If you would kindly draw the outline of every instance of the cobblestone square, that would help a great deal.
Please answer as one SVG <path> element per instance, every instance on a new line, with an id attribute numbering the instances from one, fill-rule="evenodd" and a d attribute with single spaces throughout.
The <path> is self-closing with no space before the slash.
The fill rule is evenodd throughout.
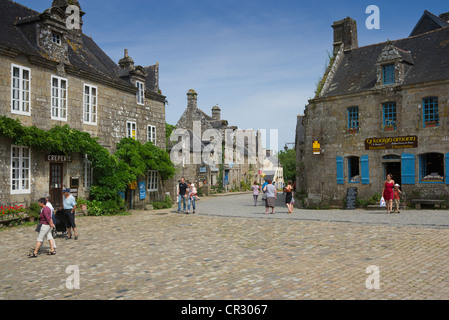
<path id="1" fill-rule="evenodd" d="M 263 214 L 264 208 L 249 207 L 250 195 L 206 198 L 198 203 L 198 214 L 187 215 L 171 210 L 136 212 L 129 216 L 101 217 L 81 217 L 77 219 L 80 235 L 79 241 L 57 238 L 57 256 L 46 256 L 45 251 L 36 259 L 27 259 L 27 254 L 35 242 L 36 234 L 33 227 L 21 227 L 0 231 L 0 299 L 50 299 L 65 300 L 92 299 L 225 300 L 298 300 L 335 299 L 339 300 L 358 299 L 449 299 L 449 271 L 448 258 L 449 230 L 446 226 L 401 225 L 338 221 L 320 221 L 319 211 L 297 211 L 292 215 L 286 215 L 286 208 L 279 207 L 275 216 Z M 80 275 L 80 290 L 66 288 L 66 279 L 72 275 L 65 272 L 69 266 L 78 266 Z M 369 276 L 366 269 L 371 266 L 379 267 L 380 290 L 367 289 L 366 283 Z M 222 216 L 230 207 L 234 211 L 241 207 L 241 216 Z M 311 220 L 296 218 L 302 214 L 309 214 Z M 349 215 L 346 211 L 339 210 L 332 214 Z M 216 212 L 223 210 L 220 215 L 213 215 L 212 207 L 216 207 Z M 261 211 L 259 215 L 249 216 L 253 212 Z"/>

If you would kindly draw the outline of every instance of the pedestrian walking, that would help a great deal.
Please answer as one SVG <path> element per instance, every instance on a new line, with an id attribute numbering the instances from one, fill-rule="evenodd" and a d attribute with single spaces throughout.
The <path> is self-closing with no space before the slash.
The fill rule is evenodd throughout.
<path id="1" fill-rule="evenodd" d="M 186 207 L 187 193 L 188 186 L 185 182 L 185 178 L 183 177 L 182 176 L 181 181 L 178 186 L 177 196 L 178 198 L 178 212 L 182 211 L 181 210 L 181 201 L 183 204 L 183 211 L 186 211 Z"/>
<path id="2" fill-rule="evenodd" d="M 269 214 L 268 213 L 270 207 L 272 211 L 271 214 L 275 214 L 275 203 L 277 196 L 277 192 L 276 187 L 272 184 L 272 180 L 268 180 L 268 182 L 267 184 L 263 190 L 265 192 L 266 198 L 266 210 L 265 214 Z"/>
<path id="3" fill-rule="evenodd" d="M 67 232 L 68 233 L 66 238 L 67 240 L 72 238 L 72 230 L 73 228 L 74 238 L 76 240 L 78 240 L 78 235 L 75 220 L 76 201 L 74 197 L 70 194 L 70 189 L 66 189 L 64 190 L 63 191 L 63 205 L 62 209 L 66 220 Z"/>
<path id="4" fill-rule="evenodd" d="M 400 198 L 402 193 L 400 189 L 399 190 L 400 186 L 399 184 L 396 184 L 394 188 L 394 193 L 395 209 L 395 213 L 400 213 Z"/>
<path id="5" fill-rule="evenodd" d="M 288 209 L 288 214 L 294 213 L 293 212 L 293 202 L 292 204 L 293 198 L 293 185 L 292 181 L 288 181 L 288 185 L 284 188 L 285 196 L 285 202 Z"/>
<path id="6" fill-rule="evenodd" d="M 28 254 L 28 257 L 33 258 L 37 258 L 39 250 L 45 238 L 49 241 L 50 249 L 48 255 L 57 255 L 53 245 L 53 239 L 51 231 L 51 228 L 55 226 L 52 220 L 51 213 L 51 209 L 45 205 L 47 202 L 45 198 L 40 198 L 38 203 L 42 210 L 40 214 L 39 221 L 40 228 L 35 247 L 33 253 Z"/>
<path id="7" fill-rule="evenodd" d="M 394 190 L 395 181 L 391 178 L 393 178 L 392 174 L 387 174 L 387 178 L 384 182 L 383 190 L 382 191 L 382 195 L 386 203 L 387 211 L 388 215 L 389 214 L 393 211 L 393 206 Z"/>
<path id="8" fill-rule="evenodd" d="M 45 198 L 47 202 L 46 205 L 46 206 L 50 208 L 51 212 L 51 214 L 52 220 L 54 225 L 56 225 L 56 221 L 55 212 L 53 205 L 52 205 L 50 200 L 51 200 L 50 196 L 46 196 Z M 52 241 L 53 241 L 54 249 L 56 249 L 57 248 L 56 243 L 54 237 Z"/>
<path id="9" fill-rule="evenodd" d="M 196 206 L 197 190 L 194 184 L 193 183 L 189 185 L 188 192 L 188 204 L 187 215 L 188 213 L 189 215 L 191 206 L 192 206 L 193 214 L 195 214 Z"/>
<path id="10" fill-rule="evenodd" d="M 257 181 L 254 181 L 254 182 L 251 188 L 252 188 L 252 192 L 254 201 L 254 205 L 255 207 L 257 206 L 257 202 L 261 186 L 260 188 L 260 186 Z"/>

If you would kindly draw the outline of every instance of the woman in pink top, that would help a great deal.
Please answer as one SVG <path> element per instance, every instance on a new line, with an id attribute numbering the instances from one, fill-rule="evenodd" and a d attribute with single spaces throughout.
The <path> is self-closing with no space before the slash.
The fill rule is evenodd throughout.
<path id="1" fill-rule="evenodd" d="M 255 208 L 257 206 L 257 202 L 260 189 L 260 187 L 258 183 L 256 182 L 258 181 L 254 181 L 254 183 L 251 188 L 252 188 L 253 194 L 254 204 Z"/>
<path id="2" fill-rule="evenodd" d="M 57 255 L 54 249 L 52 233 L 51 232 L 51 228 L 54 228 L 55 226 L 53 222 L 50 208 L 46 206 L 47 202 L 45 198 L 41 198 L 38 202 L 39 205 L 42 209 L 40 215 L 40 219 L 39 224 L 40 222 L 41 228 L 38 237 L 36 241 L 36 245 L 33 253 L 27 255 L 31 258 L 37 258 L 39 249 L 40 249 L 41 245 L 45 238 L 49 241 L 50 247 L 50 251 L 47 255 Z"/>

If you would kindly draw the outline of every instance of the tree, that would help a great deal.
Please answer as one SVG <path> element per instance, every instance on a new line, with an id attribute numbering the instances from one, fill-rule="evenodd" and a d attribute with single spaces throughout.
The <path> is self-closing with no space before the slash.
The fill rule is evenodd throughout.
<path id="1" fill-rule="evenodd" d="M 280 151 L 278 155 L 280 163 L 284 170 L 283 169 L 284 175 L 284 179 L 286 183 L 290 180 L 293 182 L 297 181 L 296 180 L 296 151 L 293 149 L 289 149 L 286 151 Z"/>

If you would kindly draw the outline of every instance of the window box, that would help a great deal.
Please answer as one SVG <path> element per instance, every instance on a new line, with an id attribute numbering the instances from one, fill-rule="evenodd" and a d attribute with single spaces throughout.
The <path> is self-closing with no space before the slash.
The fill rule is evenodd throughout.
<path id="1" fill-rule="evenodd" d="M 394 131 L 395 129 L 396 128 L 392 125 L 387 125 L 384 127 L 384 131 Z"/>
<path id="2" fill-rule="evenodd" d="M 359 129 L 357 128 L 349 128 L 348 130 L 347 128 L 347 133 L 351 134 L 356 133 L 358 133 Z"/>
<path id="3" fill-rule="evenodd" d="M 429 122 L 425 122 L 425 126 L 426 128 L 431 127 L 437 127 L 438 125 L 439 124 L 435 121 L 427 121 Z"/>

